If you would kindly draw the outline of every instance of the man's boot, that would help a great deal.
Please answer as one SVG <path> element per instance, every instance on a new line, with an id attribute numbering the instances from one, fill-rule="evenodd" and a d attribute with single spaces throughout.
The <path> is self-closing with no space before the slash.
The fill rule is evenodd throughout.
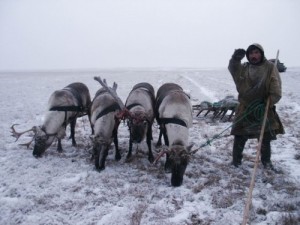
<path id="1" fill-rule="evenodd" d="M 270 144 L 271 140 L 269 139 L 263 139 L 261 149 L 261 161 L 265 169 L 273 169 L 273 166 L 271 160 L 270 161 L 271 155 L 271 146 Z"/>
<path id="2" fill-rule="evenodd" d="M 245 144 L 247 140 L 247 138 L 243 136 L 237 135 L 235 135 L 234 140 L 233 151 L 232 155 L 233 155 L 232 165 L 236 166 L 234 167 L 239 167 L 241 164 L 242 159 L 243 155 L 242 154 Z"/>

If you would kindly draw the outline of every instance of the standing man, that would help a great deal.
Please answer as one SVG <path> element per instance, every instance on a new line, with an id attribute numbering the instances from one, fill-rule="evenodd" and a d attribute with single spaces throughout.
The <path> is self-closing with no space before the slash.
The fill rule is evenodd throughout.
<path id="1" fill-rule="evenodd" d="M 248 47 L 246 51 L 243 49 L 236 49 L 230 59 L 228 68 L 234 80 L 238 94 L 239 105 L 236 111 L 236 114 L 231 132 L 234 136 L 233 155 L 233 159 L 232 164 L 236 167 L 242 164 L 243 150 L 247 140 L 253 138 L 259 138 L 262 125 L 264 110 L 268 98 L 270 98 L 270 106 L 268 110 L 268 115 L 261 148 L 261 161 L 264 167 L 272 169 L 273 167 L 271 161 L 271 140 L 275 140 L 277 134 L 283 134 L 284 132 L 283 126 L 275 109 L 275 105 L 280 99 L 282 95 L 281 84 L 279 73 L 275 65 L 267 60 L 264 55 L 264 51 L 261 45 L 257 44 L 253 44 Z M 243 64 L 240 63 L 246 54 L 248 62 Z"/>

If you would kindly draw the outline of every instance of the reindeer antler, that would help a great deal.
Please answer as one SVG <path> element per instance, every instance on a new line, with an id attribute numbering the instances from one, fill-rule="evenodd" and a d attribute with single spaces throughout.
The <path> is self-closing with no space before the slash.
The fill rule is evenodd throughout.
<path id="1" fill-rule="evenodd" d="M 116 116 L 117 119 L 124 120 L 128 118 L 132 117 L 131 112 L 126 108 L 124 108 L 124 109 L 117 113 Z"/>
<path id="2" fill-rule="evenodd" d="M 152 164 L 155 165 L 160 158 L 165 154 L 170 152 L 168 148 L 163 148 L 161 152 L 160 150 L 160 152 L 156 158 L 153 162 Z"/>
<path id="3" fill-rule="evenodd" d="M 27 148 L 28 149 L 30 145 L 34 140 L 35 136 L 34 136 L 31 141 L 27 142 L 29 143 L 18 144 L 21 146 L 26 146 Z"/>
<path id="4" fill-rule="evenodd" d="M 14 124 L 11 126 L 12 132 L 11 130 L 12 135 L 10 135 L 16 138 L 15 143 L 19 138 L 19 137 L 25 133 L 30 132 L 28 131 L 33 131 L 35 134 L 31 141 L 27 143 L 20 144 L 18 145 L 24 146 L 28 147 L 26 148 L 28 149 L 30 145 L 33 141 L 36 135 L 36 126 L 34 126 L 30 129 L 22 132 L 17 132 L 14 127 L 15 125 L 19 125 L 18 124 Z"/>
<path id="5" fill-rule="evenodd" d="M 22 135 L 27 132 L 31 131 L 36 132 L 36 130 L 35 126 L 28 130 L 21 132 L 17 132 L 14 127 L 16 125 L 20 125 L 18 124 L 13 124 L 11 127 L 12 130 L 11 131 L 12 135 L 10 135 L 16 138 L 15 142 L 16 141 L 17 141 L 21 135 Z"/>
<path id="6" fill-rule="evenodd" d="M 118 103 L 122 110 L 124 110 L 126 108 L 124 104 L 118 96 L 116 92 L 117 86 L 117 85 L 114 81 L 113 88 L 109 88 L 106 82 L 106 79 L 103 79 L 103 82 L 102 80 L 99 76 L 98 77 L 94 77 L 94 80 L 98 81 L 112 96 Z"/>

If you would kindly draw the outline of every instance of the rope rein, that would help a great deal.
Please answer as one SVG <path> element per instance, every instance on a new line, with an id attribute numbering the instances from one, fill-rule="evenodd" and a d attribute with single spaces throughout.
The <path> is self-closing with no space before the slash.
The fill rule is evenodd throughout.
<path id="1" fill-rule="evenodd" d="M 249 120 L 249 115 L 254 115 L 255 120 L 257 123 L 254 123 L 254 125 L 258 123 L 259 123 L 260 124 L 263 117 L 264 116 L 265 106 L 262 102 L 258 101 L 253 101 L 247 108 L 245 113 L 233 123 L 222 131 L 206 141 L 206 142 L 202 144 L 196 149 L 190 152 L 190 154 L 195 154 L 197 151 L 206 146 L 211 145 L 211 144 L 214 140 L 219 139 L 223 137 L 227 137 L 229 135 L 224 135 L 222 136 L 223 133 L 236 124 L 243 120 Z"/>

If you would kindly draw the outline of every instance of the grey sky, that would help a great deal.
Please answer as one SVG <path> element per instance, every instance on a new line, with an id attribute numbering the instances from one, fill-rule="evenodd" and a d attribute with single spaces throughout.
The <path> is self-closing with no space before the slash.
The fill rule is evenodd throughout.
<path id="1" fill-rule="evenodd" d="M 80 69 L 90 69 L 136 67 L 194 67 L 198 68 L 209 67 L 227 67 L 227 63 L 235 48 L 246 48 L 250 44 L 256 42 L 262 44 L 265 50 L 265 55 L 269 58 L 275 58 L 277 49 L 281 50 L 279 59 L 287 66 L 300 66 L 300 46 L 298 42 L 300 38 L 300 1 L 295 0 L 149 0 L 14 0 L 0 0 L 0 70 Z"/>

